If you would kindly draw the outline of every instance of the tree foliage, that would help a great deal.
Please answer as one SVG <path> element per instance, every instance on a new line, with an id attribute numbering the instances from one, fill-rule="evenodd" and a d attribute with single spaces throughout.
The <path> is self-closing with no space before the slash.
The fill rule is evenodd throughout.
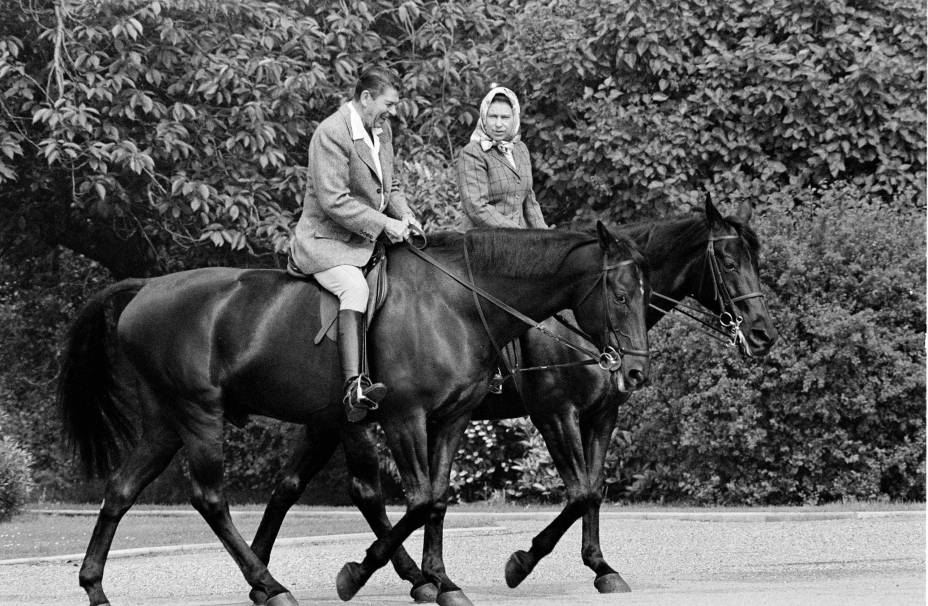
<path id="1" fill-rule="evenodd" d="M 916 2 L 845 2 L 833 0 L 738 0 L 731 2 L 656 0 L 539 0 L 519 13 L 511 47 L 497 74 L 523 92 L 527 111 L 524 122 L 542 187 L 546 211 L 570 217 L 576 212 L 606 214 L 626 220 L 656 211 L 662 215 L 698 201 L 706 188 L 752 195 L 762 201 L 785 185 L 818 186 L 845 179 L 885 196 L 912 184 L 924 188 L 925 154 L 925 6 Z"/>
<path id="2" fill-rule="evenodd" d="M 474 71 L 460 66 L 478 65 L 474 51 L 457 43 L 466 36 L 488 34 L 501 17 L 458 3 L 329 2 L 282 5 L 256 0 L 90 1 L 64 1 L 33 9 L 9 3 L 0 15 L 0 80 L 7 91 L 0 128 L 0 184 L 11 193 L 2 212 L 8 237 L 26 228 L 29 238 L 65 244 L 102 262 L 120 275 L 152 273 L 202 261 L 195 251 L 201 243 L 249 253 L 252 257 L 285 250 L 303 188 L 305 152 L 314 125 L 345 100 L 361 67 L 374 62 L 393 66 L 403 74 L 405 96 L 399 117 L 410 125 L 403 140 L 408 148 L 445 143 L 451 123 L 468 123 L 473 116 L 457 111 L 467 100 L 450 92 L 475 88 Z M 100 232 L 117 241 L 112 248 L 101 251 L 98 240 Z"/>

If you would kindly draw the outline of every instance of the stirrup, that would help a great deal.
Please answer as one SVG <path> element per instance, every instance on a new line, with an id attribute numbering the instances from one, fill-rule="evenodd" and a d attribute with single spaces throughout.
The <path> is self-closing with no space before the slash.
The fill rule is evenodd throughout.
<path id="1" fill-rule="evenodd" d="M 347 417 L 349 422 L 358 422 L 364 419 L 368 412 L 378 410 L 380 401 L 387 393 L 387 387 L 381 383 L 374 383 L 365 375 L 360 375 L 346 381 L 346 391 L 343 401 Z"/>
<path id="2" fill-rule="evenodd" d="M 498 395 L 502 394 L 503 390 L 503 384 L 505 381 L 505 379 L 498 368 L 489 381 L 489 385 L 488 388 L 490 393 Z"/>

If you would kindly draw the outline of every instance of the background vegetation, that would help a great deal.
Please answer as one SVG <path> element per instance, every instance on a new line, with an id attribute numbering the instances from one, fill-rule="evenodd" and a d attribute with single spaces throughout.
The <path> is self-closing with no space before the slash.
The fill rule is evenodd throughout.
<path id="1" fill-rule="evenodd" d="M 608 496 L 615 499 L 739 503 L 811 503 L 852 498 L 923 499 L 925 435 L 925 6 L 917 1 L 739 0 L 732 2 L 633 0 L 298 1 L 282 4 L 250 0 L 17 1 L 0 4 L 0 292 L 0 431 L 29 455 L 38 498 L 97 499 L 97 487 L 79 478 L 62 447 L 53 402 L 59 338 L 82 301 L 110 280 L 210 264 L 276 266 L 298 212 L 306 148 L 315 124 L 344 100 L 361 65 L 376 62 L 396 67 L 404 81 L 397 142 L 409 194 L 428 227 L 448 227 L 458 216 L 452 161 L 473 127 L 478 102 L 493 81 L 512 87 L 523 101 L 523 135 L 532 152 L 538 196 L 551 222 L 582 227 L 595 218 L 626 221 L 690 212 L 707 190 L 731 210 L 745 197 L 755 203 L 770 307 L 781 329 L 781 341 L 767 360 L 755 364 L 718 350 L 668 320 L 651 333 L 660 355 L 653 387 L 635 396 L 622 414 L 611 457 Z M 557 498 L 559 484 L 536 434 L 525 421 L 472 425 L 456 471 L 454 487 L 459 498 Z M 229 472 L 234 491 L 260 499 L 279 468 L 289 428 L 258 422 L 230 433 Z M 151 499 L 183 498 L 177 465 L 148 493 Z M 328 485 L 341 481 L 339 464 L 326 471 Z"/>

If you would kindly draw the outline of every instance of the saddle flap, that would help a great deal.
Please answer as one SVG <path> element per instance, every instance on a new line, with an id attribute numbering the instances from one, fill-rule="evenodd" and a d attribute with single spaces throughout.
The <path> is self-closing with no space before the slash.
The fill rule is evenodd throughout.
<path id="1" fill-rule="evenodd" d="M 325 337 L 334 342 L 337 338 L 337 322 L 339 307 L 339 301 L 337 297 L 316 283 L 320 291 L 319 302 L 319 312 L 321 328 L 314 339 L 314 344 L 319 345 Z M 366 275 L 370 294 L 366 312 L 366 316 L 370 325 L 376 313 L 382 306 L 385 300 L 388 289 L 388 284 L 386 268 L 387 261 L 385 256 L 380 262 L 376 263 Z"/>

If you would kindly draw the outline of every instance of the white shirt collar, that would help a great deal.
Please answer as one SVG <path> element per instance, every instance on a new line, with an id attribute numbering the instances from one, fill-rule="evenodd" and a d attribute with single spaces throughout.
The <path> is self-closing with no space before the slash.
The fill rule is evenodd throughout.
<path id="1" fill-rule="evenodd" d="M 370 141 L 370 138 L 360 115 L 355 107 L 353 102 L 349 102 L 350 123 L 353 140 L 367 139 L 372 146 L 376 145 L 374 141 Z M 373 136 L 377 138 L 379 143 L 379 136 L 383 130 L 381 127 L 373 127 L 372 132 Z"/>

